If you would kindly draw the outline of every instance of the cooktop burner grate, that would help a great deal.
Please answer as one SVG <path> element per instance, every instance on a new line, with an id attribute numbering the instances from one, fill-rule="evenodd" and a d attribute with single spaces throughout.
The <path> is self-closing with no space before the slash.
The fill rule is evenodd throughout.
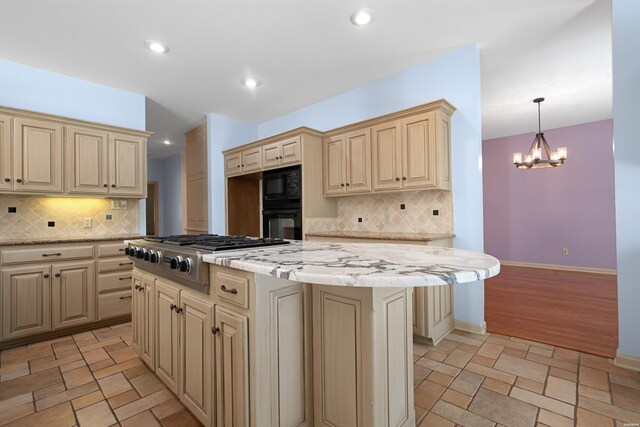
<path id="1" fill-rule="evenodd" d="M 187 247 L 195 249 L 200 249 L 212 251 L 216 251 L 251 248 L 285 244 L 289 244 L 290 242 L 282 239 L 270 238 L 259 238 L 239 236 L 228 236 L 212 234 L 203 234 L 199 235 L 183 235 L 161 236 L 148 236 L 143 239 L 147 241 L 175 246 Z"/>

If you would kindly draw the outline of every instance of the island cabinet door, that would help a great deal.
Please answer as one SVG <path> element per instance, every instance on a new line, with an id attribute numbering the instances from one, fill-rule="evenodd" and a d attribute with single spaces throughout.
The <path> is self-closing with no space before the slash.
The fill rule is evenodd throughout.
<path id="1" fill-rule="evenodd" d="M 218 426 L 233 427 L 249 427 L 249 394 L 248 337 L 248 318 L 216 304 L 215 313 L 216 356 L 215 360 L 216 370 L 216 417 Z"/>
<path id="2" fill-rule="evenodd" d="M 53 276 L 52 291 L 52 308 L 53 328 L 56 329 L 95 321 L 96 294 L 95 289 L 95 261 L 78 262 L 53 264 L 52 269 Z"/>
<path id="3" fill-rule="evenodd" d="M 180 352 L 179 397 L 186 407 L 206 426 L 212 425 L 213 419 L 212 415 L 213 407 L 213 336 L 213 303 L 183 292 L 180 297 L 182 310 L 179 316 L 180 328 Z"/>
<path id="4" fill-rule="evenodd" d="M 179 313 L 183 311 L 178 305 L 180 293 L 179 289 L 169 284 L 157 279 L 155 284 L 154 301 L 155 316 L 156 344 L 157 348 L 155 362 L 155 370 L 156 374 L 167 386 L 172 392 L 177 393 L 179 357 L 178 358 L 179 319 L 178 321 Z"/>
<path id="5" fill-rule="evenodd" d="M 140 344 L 142 340 L 142 304 L 141 306 L 142 295 L 140 291 L 142 284 L 142 276 L 138 271 L 134 270 L 132 274 L 132 347 L 138 352 L 139 356 L 141 347 Z"/>
<path id="6" fill-rule="evenodd" d="M 431 286 L 424 289 L 426 296 L 424 303 L 427 308 L 427 336 L 432 339 L 435 344 L 454 328 L 453 301 L 453 286 L 449 285 L 442 286 Z"/>
<path id="7" fill-rule="evenodd" d="M 38 265 L 29 267 L 2 268 L 2 339 L 10 339 L 25 336 L 50 330 L 51 323 L 50 308 L 50 265 Z"/>
<path id="8" fill-rule="evenodd" d="M 154 301 L 153 299 L 155 280 L 152 276 L 143 275 L 140 293 L 141 293 L 141 319 L 142 329 L 140 347 L 141 358 L 152 370 L 154 369 L 155 343 Z"/>

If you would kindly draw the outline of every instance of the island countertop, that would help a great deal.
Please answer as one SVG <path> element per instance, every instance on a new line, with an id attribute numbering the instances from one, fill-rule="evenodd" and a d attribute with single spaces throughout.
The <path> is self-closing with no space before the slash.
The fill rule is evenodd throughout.
<path id="1" fill-rule="evenodd" d="M 203 256 L 205 262 L 223 266 L 298 282 L 340 286 L 369 287 L 410 287 L 435 286 L 478 281 L 498 275 L 500 268 L 498 259 L 483 253 L 459 249 L 427 246 L 374 243 L 332 243 L 301 241 L 291 241 L 291 244 L 251 249 L 220 252 Z"/>

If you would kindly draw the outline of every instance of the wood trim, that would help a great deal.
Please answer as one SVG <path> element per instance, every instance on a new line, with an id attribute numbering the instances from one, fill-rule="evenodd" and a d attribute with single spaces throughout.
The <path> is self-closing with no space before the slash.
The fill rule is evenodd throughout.
<path id="1" fill-rule="evenodd" d="M 190 136 L 198 132 L 207 131 L 207 124 L 206 119 L 204 122 L 199 125 L 196 126 L 190 130 L 184 133 L 185 136 Z"/>
<path id="2" fill-rule="evenodd" d="M 309 134 L 309 135 L 322 137 L 323 133 L 317 130 L 304 126 L 302 126 L 291 130 L 268 137 L 243 145 L 222 151 L 225 156 L 232 153 L 238 153 L 254 147 L 256 148 L 272 142 L 278 142 L 281 140 L 304 134 Z"/>
<path id="3" fill-rule="evenodd" d="M 48 332 L 23 337 L 16 339 L 8 340 L 0 342 L 0 350 L 4 350 L 10 348 L 45 340 L 87 331 L 103 327 L 129 322 L 131 321 L 131 315 L 126 315 L 84 324 L 76 326 L 53 330 Z"/>
<path id="4" fill-rule="evenodd" d="M 640 371 L 640 358 L 633 357 L 631 356 L 621 355 L 618 353 L 614 361 L 615 366 L 636 371 Z"/>
<path id="5" fill-rule="evenodd" d="M 0 113 L 9 114 L 15 117 L 21 117 L 39 120 L 45 120 L 57 122 L 64 125 L 71 125 L 87 127 L 103 131 L 118 132 L 130 135 L 141 136 L 147 138 L 153 135 L 153 132 L 134 130 L 127 128 L 105 124 L 97 122 L 87 121 L 49 114 L 25 110 L 16 109 L 0 106 Z"/>
<path id="6" fill-rule="evenodd" d="M 510 261 L 506 261 L 500 260 L 500 264 L 506 266 L 522 267 L 529 268 L 546 269 L 564 271 L 580 272 L 589 273 L 602 274 L 613 275 L 617 275 L 617 270 L 613 269 L 594 268 L 577 266 L 570 266 L 547 264 L 530 263 L 524 262 Z"/>
<path id="7" fill-rule="evenodd" d="M 365 120 L 337 128 L 324 132 L 325 137 L 348 132 L 367 127 L 371 127 L 377 125 L 390 121 L 398 120 L 407 117 L 422 113 L 438 110 L 439 109 L 451 116 L 457 109 L 445 99 L 440 99 L 438 100 L 408 108 L 403 110 Z"/>
<path id="8" fill-rule="evenodd" d="M 482 335 L 486 334 L 486 322 L 484 321 L 480 323 L 474 323 L 457 319 L 454 319 L 454 329 L 477 334 Z"/>

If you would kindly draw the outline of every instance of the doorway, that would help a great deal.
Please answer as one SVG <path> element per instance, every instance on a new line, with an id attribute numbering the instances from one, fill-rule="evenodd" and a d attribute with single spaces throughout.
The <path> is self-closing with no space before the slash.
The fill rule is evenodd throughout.
<path id="1" fill-rule="evenodd" d="M 146 235 L 158 235 L 158 181 L 148 181 L 147 186 L 146 213 Z"/>

